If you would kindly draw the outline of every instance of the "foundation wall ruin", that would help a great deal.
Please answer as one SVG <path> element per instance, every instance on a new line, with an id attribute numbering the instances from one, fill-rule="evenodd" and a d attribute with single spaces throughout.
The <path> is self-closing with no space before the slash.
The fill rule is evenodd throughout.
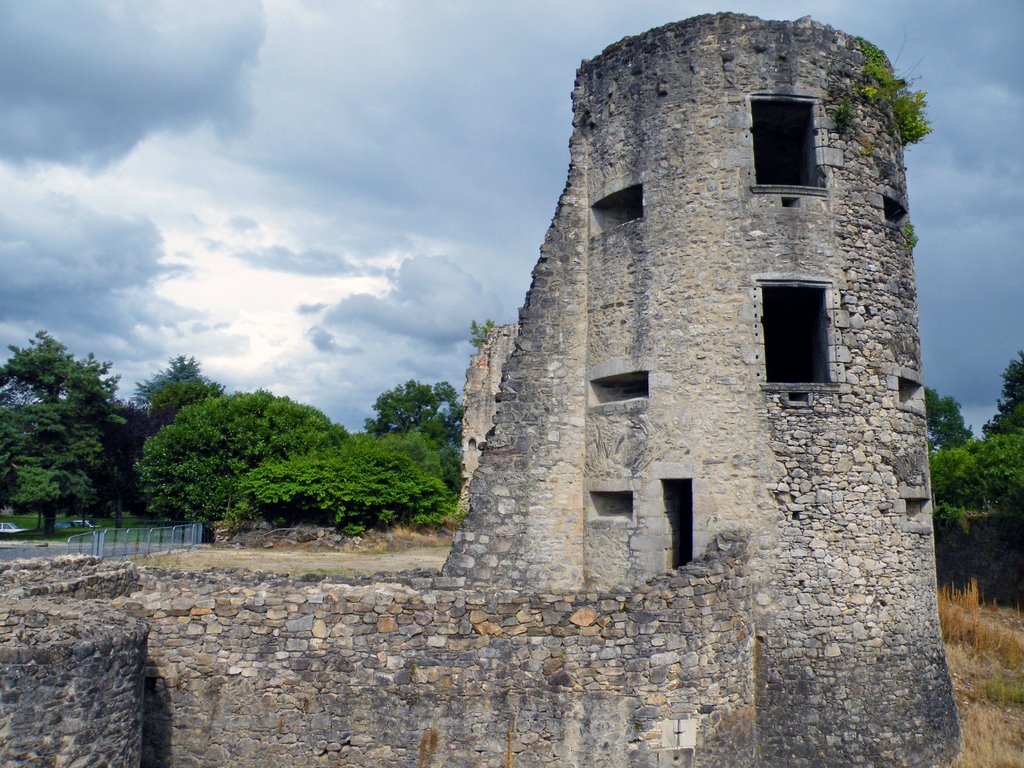
<path id="1" fill-rule="evenodd" d="M 812 21 L 774 22 L 723 13 L 691 19 L 615 43 L 577 72 L 569 177 L 544 244 L 495 401 L 494 423 L 469 486 L 469 511 L 440 577 L 416 576 L 348 584 L 146 571 L 135 581 L 81 572 L 38 578 L 48 602 L 66 594 L 146 623 L 150 631 L 145 680 L 143 765 L 604 766 L 948 766 L 959 749 L 958 722 L 938 627 L 913 263 L 900 222 L 907 207 L 902 152 L 886 109 L 861 92 L 863 58 L 854 38 Z M 852 114 L 842 127 L 831 117 L 842 103 Z M 36 635 L 15 630 L 15 654 Z M 33 587 L 8 572 L 25 599 Z"/>

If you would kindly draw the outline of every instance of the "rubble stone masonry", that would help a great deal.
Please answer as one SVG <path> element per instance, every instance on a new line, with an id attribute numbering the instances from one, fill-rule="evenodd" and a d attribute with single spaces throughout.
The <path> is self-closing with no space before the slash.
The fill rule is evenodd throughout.
<path id="1" fill-rule="evenodd" d="M 541 252 L 508 358 L 493 351 L 477 390 L 490 391 L 501 367 L 498 395 L 470 410 L 480 459 L 469 485 L 469 510 L 441 575 L 409 574 L 345 582 L 224 573 L 188 574 L 77 560 L 0 567 L 0 762 L 17 761 L 33 743 L 32 721 L 41 745 L 107 751 L 105 762 L 46 752 L 45 765 L 202 766 L 564 767 L 815 768 L 949 765 L 960 750 L 959 728 L 938 622 L 913 259 L 903 227 L 908 206 L 901 148 L 886 107 L 862 94 L 864 59 L 853 37 L 807 19 L 781 23 L 722 13 L 698 17 L 624 39 L 581 66 L 576 77 L 569 177 Z M 109 741 L 91 740 L 93 713 L 123 712 Z M 142 690 L 141 749 L 133 708 Z"/>

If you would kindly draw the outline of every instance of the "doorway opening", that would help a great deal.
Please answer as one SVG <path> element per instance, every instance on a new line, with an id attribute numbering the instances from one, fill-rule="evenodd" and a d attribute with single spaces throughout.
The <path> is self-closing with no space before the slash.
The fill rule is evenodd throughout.
<path id="1" fill-rule="evenodd" d="M 664 505 L 668 523 L 668 539 L 666 543 L 666 566 L 673 569 L 681 567 L 693 560 L 693 496 L 691 479 L 667 479 L 662 481 Z"/>

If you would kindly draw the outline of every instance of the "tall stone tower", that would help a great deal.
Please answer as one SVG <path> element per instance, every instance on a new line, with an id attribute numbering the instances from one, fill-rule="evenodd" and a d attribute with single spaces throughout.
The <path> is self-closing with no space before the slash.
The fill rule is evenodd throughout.
<path id="1" fill-rule="evenodd" d="M 907 208 L 902 148 L 887 107 L 862 94 L 864 58 L 855 38 L 807 19 L 783 23 L 725 14 L 699 17 L 622 40 L 581 66 L 576 79 L 570 170 L 520 317 L 520 333 L 503 375 L 493 434 L 487 439 L 470 490 L 470 509 L 444 570 L 474 583 L 540 590 L 627 589 L 671 569 L 692 567 L 719 533 L 741 530 L 752 540 L 756 707 L 759 766 L 945 765 L 959 747 L 958 727 L 937 619 L 921 362 L 912 255 L 902 227 Z"/>

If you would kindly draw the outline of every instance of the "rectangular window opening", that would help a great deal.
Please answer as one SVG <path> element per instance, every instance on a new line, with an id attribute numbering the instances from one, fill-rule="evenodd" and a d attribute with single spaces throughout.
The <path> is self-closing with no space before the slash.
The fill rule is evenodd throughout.
<path id="1" fill-rule="evenodd" d="M 753 143 L 756 184 L 761 185 L 776 185 L 824 187 L 816 164 L 813 117 L 813 106 L 810 102 L 758 100 L 751 101 Z"/>
<path id="2" fill-rule="evenodd" d="M 787 208 L 800 208 L 800 197 L 781 196 L 781 201 L 782 207 Z"/>
<path id="3" fill-rule="evenodd" d="M 642 218 L 644 214 L 643 193 L 643 184 L 636 184 L 610 194 L 593 204 L 592 209 L 598 230 L 602 232 L 630 221 Z"/>
<path id="4" fill-rule="evenodd" d="M 627 373 L 599 378 L 591 381 L 591 390 L 593 397 L 593 402 L 599 404 L 622 401 L 638 398 L 645 398 L 649 396 L 649 375 L 647 371 L 635 371 Z"/>
<path id="5" fill-rule="evenodd" d="M 691 479 L 669 479 L 662 482 L 664 504 L 668 525 L 668 539 L 666 543 L 666 566 L 673 569 L 681 567 L 693 560 L 693 496 Z"/>
<path id="6" fill-rule="evenodd" d="M 902 222 L 907 213 L 907 211 L 899 201 L 887 195 L 883 195 L 883 210 L 885 218 L 889 222 L 898 224 Z"/>
<path id="7" fill-rule="evenodd" d="M 926 499 L 905 499 L 906 511 L 906 517 L 913 519 L 919 518 L 925 513 L 925 506 L 928 500 Z"/>
<path id="8" fill-rule="evenodd" d="M 902 377 L 898 377 L 898 381 L 899 403 L 906 404 L 920 400 L 922 400 L 923 390 L 923 386 L 919 383 L 910 379 Z"/>
<path id="9" fill-rule="evenodd" d="M 762 286 L 762 322 L 764 337 L 766 376 L 768 382 L 783 383 L 829 383 L 829 377 L 825 288 L 818 286 Z"/>
<path id="10" fill-rule="evenodd" d="M 631 518 L 633 513 L 633 495 L 631 491 L 591 491 L 590 498 L 593 512 L 595 518 L 619 518 L 626 517 Z"/>
<path id="11" fill-rule="evenodd" d="M 784 394 L 787 404 L 797 406 L 806 406 L 810 405 L 810 392 L 789 392 Z"/>

